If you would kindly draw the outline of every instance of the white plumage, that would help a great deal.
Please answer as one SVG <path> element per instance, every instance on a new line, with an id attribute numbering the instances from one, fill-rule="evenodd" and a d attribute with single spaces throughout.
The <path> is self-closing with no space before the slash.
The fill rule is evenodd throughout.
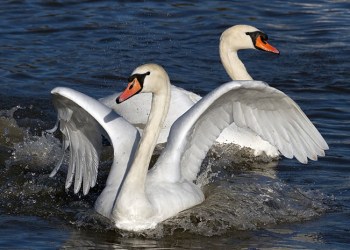
<path id="1" fill-rule="evenodd" d="M 205 199 L 200 188 L 193 182 L 196 178 L 203 159 L 209 149 L 223 130 L 231 124 L 248 130 L 259 135 L 279 150 L 285 156 L 290 158 L 294 156 L 302 163 L 306 163 L 308 158 L 314 160 L 323 155 L 328 146 L 324 139 L 295 102 L 282 92 L 260 81 L 235 81 L 224 84 L 211 92 L 200 100 L 174 122 L 171 128 L 166 146 L 152 169 L 148 170 L 150 160 L 159 135 L 167 114 L 171 96 L 171 86 L 168 76 L 162 67 L 154 64 L 147 64 L 139 67 L 132 74 L 132 81 L 124 92 L 117 98 L 120 102 L 134 94 L 127 94 L 138 86 L 145 92 L 151 92 L 153 96 L 149 118 L 140 141 L 136 128 L 105 105 L 81 93 L 65 88 L 56 88 L 52 91 L 60 122 L 60 129 L 64 135 L 65 145 L 69 145 L 71 153 L 66 187 L 70 187 L 74 175 L 74 191 L 78 192 L 83 182 L 83 190 L 85 194 L 94 185 L 96 180 L 98 156 L 101 130 L 89 129 L 90 121 L 95 120 L 107 134 L 114 148 L 114 160 L 104 189 L 95 204 L 95 209 L 101 214 L 113 220 L 118 228 L 137 231 L 155 227 L 160 222 L 182 211 L 200 203 Z M 138 84 L 138 75 L 143 75 L 142 84 Z M 59 165 L 53 173 L 57 172 Z M 131 101 L 134 97 L 124 102 Z"/>
<path id="2" fill-rule="evenodd" d="M 248 73 L 244 65 L 238 57 L 237 51 L 244 49 L 257 49 L 274 53 L 279 53 L 277 49 L 273 48 L 265 39 L 263 43 L 259 43 L 258 37 L 266 35 L 254 27 L 246 25 L 236 25 L 224 31 L 221 36 L 219 49 L 222 63 L 228 74 L 232 80 L 252 80 L 252 78 Z M 114 110 L 128 121 L 133 124 L 142 132 L 143 128 L 147 121 L 151 105 L 151 93 L 143 93 L 136 96 L 127 103 L 123 103 L 119 105 L 115 105 L 115 99 L 121 93 L 115 93 L 100 100 L 101 102 Z M 271 157 L 277 157 L 279 153 L 277 149 L 259 136 L 244 128 L 238 128 L 234 125 L 226 128 L 216 140 L 219 143 L 233 143 L 243 147 L 248 147 L 252 149 L 255 155 L 259 155 L 263 153 Z M 171 100 L 168 113 L 158 139 L 158 143 L 163 143 L 167 141 L 170 128 L 175 120 L 183 114 L 195 104 L 201 97 L 194 93 L 178 87 L 171 85 Z M 248 33 L 259 35 L 253 39 Z"/>

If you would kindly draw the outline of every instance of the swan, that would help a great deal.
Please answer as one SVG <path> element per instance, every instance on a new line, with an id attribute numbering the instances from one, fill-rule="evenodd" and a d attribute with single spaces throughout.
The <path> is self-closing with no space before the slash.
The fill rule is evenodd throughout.
<path id="1" fill-rule="evenodd" d="M 273 145 L 286 157 L 290 158 L 294 157 L 302 163 L 307 163 L 308 159 L 317 160 L 317 156 L 324 156 L 328 145 L 321 135 L 297 104 L 284 93 L 259 81 L 232 81 L 220 86 L 201 99 L 175 121 L 171 127 L 167 143 L 153 167 L 149 169 L 150 160 L 158 140 L 162 125 L 165 121 L 171 101 L 171 85 L 167 72 L 158 64 L 145 64 L 136 68 L 129 78 L 127 87 L 116 99 L 117 105 L 130 101 L 139 94 L 152 93 L 151 111 L 141 137 L 135 127 L 110 108 L 83 94 L 63 87 L 58 87 L 52 90 L 54 103 L 60 118 L 60 129 L 64 136 L 64 147 L 70 146 L 70 161 L 67 177 L 66 188 L 70 187 L 74 180 L 74 191 L 78 192 L 82 184 L 84 193 L 96 183 L 97 168 L 96 153 L 101 140 L 89 126 L 90 119 L 99 124 L 107 134 L 106 135 L 111 141 L 114 151 L 114 158 L 105 188 L 95 203 L 95 210 L 114 222 L 115 226 L 123 230 L 138 231 L 154 228 L 157 224 L 185 210 L 203 202 L 205 198 L 201 189 L 194 182 L 200 169 L 201 163 L 209 149 L 223 130 L 233 122 L 239 127 L 249 128 Z M 57 173 L 60 165 L 59 163 L 50 175 Z M 86 137 L 81 136 L 81 130 L 85 132 Z M 87 110 L 80 113 L 81 108 Z"/>
<path id="2" fill-rule="evenodd" d="M 278 50 L 267 42 L 268 38 L 266 34 L 252 26 L 246 25 L 235 25 L 225 30 L 221 35 L 219 49 L 221 61 L 228 74 L 232 80 L 252 80 L 252 78 L 248 73 L 244 65 L 238 56 L 237 51 L 244 49 L 252 49 L 264 51 L 276 54 L 280 54 Z M 151 93 L 144 93 L 136 96 L 126 104 L 115 105 L 115 98 L 120 94 L 119 92 L 101 99 L 100 101 L 113 109 L 119 114 L 138 127 L 141 133 L 147 120 L 151 105 Z M 279 153 L 276 147 L 274 147 L 254 133 L 244 128 L 237 128 L 234 124 L 224 130 L 221 135 L 217 138 L 217 143 L 232 143 L 253 149 L 254 155 L 259 155 L 263 153 L 271 157 L 277 157 Z M 170 128 L 174 121 L 201 99 L 199 95 L 181 88 L 171 85 L 171 100 L 168 114 L 164 123 L 158 139 L 158 143 L 162 143 L 166 142 Z"/>

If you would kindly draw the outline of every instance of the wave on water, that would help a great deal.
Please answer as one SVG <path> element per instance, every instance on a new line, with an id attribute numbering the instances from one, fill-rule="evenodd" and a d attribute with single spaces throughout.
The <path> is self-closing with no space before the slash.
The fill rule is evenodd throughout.
<path id="1" fill-rule="evenodd" d="M 30 128 L 24 125 L 35 126 L 33 122 L 27 121 L 23 126 L 19 126 L 19 121 L 15 119 L 14 113 L 21 108 L 16 107 L 12 109 L 0 111 L 0 128 L 3 133 L 0 138 L 1 159 L 0 172 L 0 211 L 8 214 L 23 215 L 33 215 L 45 218 L 53 218 L 61 223 L 88 230 L 111 231 L 126 237 L 139 236 L 151 238 L 157 238 L 184 232 L 206 236 L 221 235 L 230 231 L 241 230 L 253 230 L 263 228 L 276 223 L 292 223 L 311 219 L 321 215 L 327 211 L 331 199 L 318 191 L 304 190 L 289 185 L 279 179 L 275 167 L 278 161 L 262 156 L 253 158 L 249 149 L 242 149 L 235 145 L 215 146 L 209 152 L 202 165 L 202 170 L 197 181 L 204 191 L 206 198 L 203 203 L 180 213 L 176 216 L 161 223 L 154 229 L 136 233 L 124 232 L 114 228 L 113 223 L 96 213 L 93 209 L 93 204 L 104 186 L 112 159 L 112 151 L 111 146 L 105 145 L 102 155 L 97 185 L 85 197 L 81 194 L 76 195 L 70 190 L 64 190 L 66 172 L 64 167 L 53 179 L 48 176 L 61 156 L 62 152 L 59 133 L 54 135 L 47 133 L 33 134 Z M 62 166 L 67 166 L 69 159 L 65 159 Z"/>

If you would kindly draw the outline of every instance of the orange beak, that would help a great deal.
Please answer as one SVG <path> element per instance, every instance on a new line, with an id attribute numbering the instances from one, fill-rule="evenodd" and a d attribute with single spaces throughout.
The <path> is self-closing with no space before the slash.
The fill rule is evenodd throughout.
<path id="1" fill-rule="evenodd" d="M 137 79 L 138 78 L 134 78 L 133 81 L 129 82 L 125 90 L 117 97 L 116 102 L 118 104 L 123 102 L 133 96 L 140 92 L 142 90 L 142 86 L 141 85 Z"/>
<path id="2" fill-rule="evenodd" d="M 281 53 L 277 50 L 277 49 L 265 41 L 262 40 L 260 35 L 256 38 L 256 42 L 255 46 L 260 49 L 265 51 L 277 54 Z"/>

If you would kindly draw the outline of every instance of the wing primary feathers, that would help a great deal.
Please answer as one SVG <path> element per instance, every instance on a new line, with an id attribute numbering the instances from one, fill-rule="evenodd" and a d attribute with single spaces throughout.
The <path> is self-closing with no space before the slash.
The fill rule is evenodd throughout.
<path id="1" fill-rule="evenodd" d="M 295 157 L 300 162 L 307 163 L 308 159 L 317 160 L 317 155 L 324 156 L 324 149 L 328 148 L 327 144 L 317 130 L 295 102 L 282 92 L 260 81 L 234 81 L 222 85 L 204 97 L 174 123 L 170 132 L 168 143 L 162 154 L 175 156 L 170 159 L 160 156 L 158 161 L 161 161 L 154 172 L 162 173 L 165 178 L 172 179 L 170 175 L 176 173 L 173 162 L 180 162 L 182 178 L 189 180 L 194 180 L 199 171 L 201 162 L 209 149 L 222 130 L 232 122 L 238 127 L 251 130 L 274 146 L 285 156 L 289 158 Z"/>
<path id="2" fill-rule="evenodd" d="M 65 186 L 66 190 L 67 189 L 71 186 L 74 176 L 75 172 L 75 159 L 74 161 L 75 153 L 75 147 L 72 143 L 71 133 L 69 131 L 68 134 L 68 139 L 70 143 L 69 150 L 70 148 L 70 155 L 68 169 L 66 181 Z"/>
<path id="3" fill-rule="evenodd" d="M 100 155 L 102 147 L 102 135 L 106 136 L 112 144 L 114 150 L 112 167 L 116 169 L 110 172 L 113 176 L 109 182 L 107 181 L 106 185 L 116 182 L 120 184 L 129 163 L 129 156 L 135 152 L 133 150 L 139 139 L 139 134 L 136 128 L 119 115 L 111 108 L 105 105 L 97 100 L 75 90 L 63 87 L 57 87 L 51 91 L 53 99 L 53 103 L 58 113 L 59 127 L 62 134 L 62 154 L 69 154 L 69 160 L 65 188 L 68 189 L 74 184 L 73 190 L 75 194 L 81 190 L 85 196 L 92 187 L 96 186 Z M 53 176 L 57 173 L 64 160 L 63 155 L 49 176 Z"/>
<path id="4" fill-rule="evenodd" d="M 62 150 L 60 159 L 58 163 L 57 163 L 55 167 L 50 174 L 49 177 L 51 177 L 51 178 L 55 176 L 60 168 L 63 162 L 65 154 L 66 147 L 65 143 L 66 145 L 66 141 L 63 137 L 62 146 L 61 150 Z M 65 137 L 65 135 L 62 136 Z"/>
<path id="5" fill-rule="evenodd" d="M 76 137 L 77 141 L 78 139 L 79 141 L 78 147 L 74 150 L 76 150 L 75 157 L 75 165 L 76 171 L 74 181 L 74 193 L 78 193 L 80 189 L 81 185 L 82 177 L 82 162 L 81 149 L 82 147 L 80 139 Z"/>

